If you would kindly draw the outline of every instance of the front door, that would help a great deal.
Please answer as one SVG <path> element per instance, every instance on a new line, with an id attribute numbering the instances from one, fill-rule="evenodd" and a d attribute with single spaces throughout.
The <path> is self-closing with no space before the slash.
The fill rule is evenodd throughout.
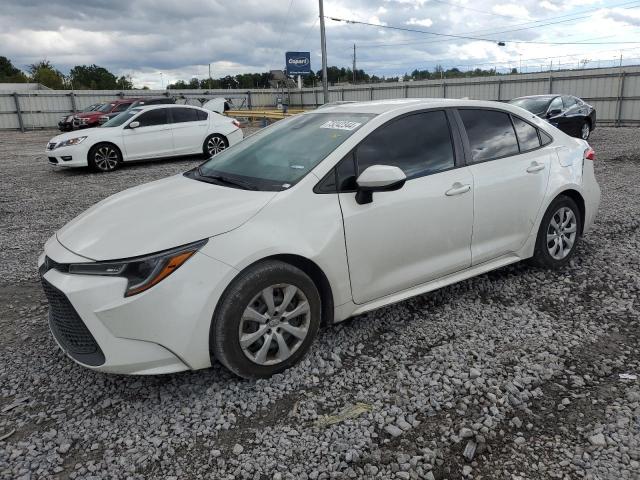
<path id="1" fill-rule="evenodd" d="M 472 157 L 470 168 L 474 181 L 474 218 L 472 248 L 472 258 L 475 265 L 518 251 L 530 235 L 546 192 L 553 150 L 541 147 L 540 139 L 536 128 L 518 117 L 511 119 L 509 113 L 493 110 L 471 109 L 459 109 L 467 135 Z"/>
<path id="2" fill-rule="evenodd" d="M 445 111 L 428 111 L 408 115 L 392 120 L 371 133 L 344 162 L 355 161 L 355 171 L 361 173 L 368 167 L 374 165 L 392 165 L 401 168 L 407 177 L 407 183 L 398 191 L 373 193 L 373 203 L 361 205 L 357 203 L 353 192 L 340 193 L 339 198 L 342 211 L 352 291 L 354 302 L 360 304 L 416 286 L 470 266 L 471 262 L 470 246 L 473 220 L 473 192 L 472 177 L 467 167 L 456 168 L 452 134 Z"/>
<path id="3" fill-rule="evenodd" d="M 173 155 L 173 141 L 171 127 L 168 123 L 167 112 L 167 108 L 156 108 L 144 112 L 133 120 L 140 123 L 137 128 L 131 128 L 127 127 L 123 128 L 123 139 L 126 152 L 127 160 L 163 157 Z"/>

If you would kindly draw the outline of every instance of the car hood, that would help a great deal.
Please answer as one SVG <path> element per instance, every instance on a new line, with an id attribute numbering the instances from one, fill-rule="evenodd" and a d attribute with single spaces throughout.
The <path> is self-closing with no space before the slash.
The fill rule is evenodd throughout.
<path id="1" fill-rule="evenodd" d="M 86 118 L 99 117 L 105 114 L 104 112 L 94 111 L 90 111 L 92 112 L 87 112 L 79 113 L 75 115 L 78 118 Z"/>
<path id="2" fill-rule="evenodd" d="M 153 253 L 224 233 L 239 227 L 250 219 L 275 196 L 277 192 L 248 191 L 201 182 L 178 175 L 129 189 L 109 197 L 90 208 L 70 222 L 57 232 L 57 240 L 72 252 L 93 260 L 110 260 L 121 259 Z"/>

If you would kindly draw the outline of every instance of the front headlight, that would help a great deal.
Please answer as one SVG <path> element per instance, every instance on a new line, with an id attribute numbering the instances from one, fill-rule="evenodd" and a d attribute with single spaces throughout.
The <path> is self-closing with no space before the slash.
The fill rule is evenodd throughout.
<path id="1" fill-rule="evenodd" d="M 69 146 L 77 145 L 81 143 L 88 137 L 85 136 L 81 136 L 83 137 L 77 137 L 66 140 L 63 141 L 58 144 L 56 148 L 62 147 Z"/>
<path id="2" fill-rule="evenodd" d="M 105 262 L 70 264 L 68 272 L 72 274 L 112 276 L 125 277 L 128 281 L 125 297 L 131 296 L 142 292 L 157 284 L 176 270 L 203 246 L 207 243 L 207 239 L 179 247 L 150 255 L 124 260 Z"/>

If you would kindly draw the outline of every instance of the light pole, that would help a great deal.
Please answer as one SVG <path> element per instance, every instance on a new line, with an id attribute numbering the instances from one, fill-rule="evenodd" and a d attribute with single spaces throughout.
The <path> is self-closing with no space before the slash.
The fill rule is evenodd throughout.
<path id="1" fill-rule="evenodd" d="M 329 97 L 328 89 L 327 68 L 326 36 L 325 33 L 325 22 L 323 6 L 323 0 L 319 0 L 320 31 L 321 35 L 322 70 L 323 94 L 323 103 L 328 103 Z"/>

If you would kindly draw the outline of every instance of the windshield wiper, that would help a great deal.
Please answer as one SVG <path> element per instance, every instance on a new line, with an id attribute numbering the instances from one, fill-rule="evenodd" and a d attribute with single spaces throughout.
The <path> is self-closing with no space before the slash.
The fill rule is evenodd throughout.
<path id="1" fill-rule="evenodd" d="M 213 180 L 222 183 L 235 186 L 247 190 L 258 190 L 258 187 L 248 182 L 236 179 L 221 175 L 209 175 L 203 174 L 200 167 L 198 167 L 197 172 L 199 177 Z"/>

